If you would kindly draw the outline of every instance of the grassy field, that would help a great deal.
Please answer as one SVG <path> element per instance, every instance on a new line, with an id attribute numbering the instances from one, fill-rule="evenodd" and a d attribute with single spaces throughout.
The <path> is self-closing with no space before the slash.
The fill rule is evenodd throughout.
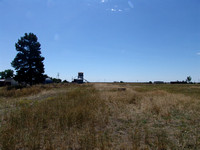
<path id="1" fill-rule="evenodd" d="M 41 85 L 34 86 L 21 89 L 16 89 L 0 88 L 0 150 L 19 149 L 49 149 L 104 149 L 156 149 L 160 150 L 171 149 L 200 149 L 200 85 L 194 84 L 178 85 L 162 84 L 158 85 L 152 84 L 138 84 L 116 83 L 92 83 L 83 85 L 69 84 L 63 84 Z"/>

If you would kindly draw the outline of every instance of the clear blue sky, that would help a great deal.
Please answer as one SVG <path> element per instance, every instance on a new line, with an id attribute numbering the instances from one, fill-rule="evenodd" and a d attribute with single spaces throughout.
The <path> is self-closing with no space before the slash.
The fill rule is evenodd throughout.
<path id="1" fill-rule="evenodd" d="M 0 0 L 0 71 L 7 69 L 13 69 L 10 64 L 16 55 L 15 44 L 22 35 L 31 32 L 36 34 L 41 45 L 42 56 L 45 56 L 45 73 L 55 78 L 59 72 L 60 78 L 71 81 L 72 77 L 77 76 L 77 72 L 81 71 L 85 73 L 85 78 L 90 81 L 150 81 L 161 80 L 165 81 L 178 80 L 184 80 L 190 75 L 194 81 L 200 81 L 200 0 Z"/>

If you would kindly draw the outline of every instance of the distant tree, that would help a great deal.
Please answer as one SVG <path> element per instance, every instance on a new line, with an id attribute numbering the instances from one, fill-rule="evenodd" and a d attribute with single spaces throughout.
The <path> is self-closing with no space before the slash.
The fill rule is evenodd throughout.
<path id="1" fill-rule="evenodd" d="M 186 82 L 190 83 L 192 79 L 191 76 L 188 76 L 186 80 Z"/>
<path id="2" fill-rule="evenodd" d="M 64 80 L 63 83 L 70 83 L 66 80 Z"/>
<path id="3" fill-rule="evenodd" d="M 51 78 L 46 74 L 44 74 L 43 77 L 46 78 Z"/>
<path id="4" fill-rule="evenodd" d="M 61 79 L 53 78 L 52 79 L 53 83 L 61 83 L 63 81 Z"/>
<path id="5" fill-rule="evenodd" d="M 44 65 L 43 63 L 44 57 L 41 56 L 40 46 L 41 46 L 36 35 L 32 33 L 27 34 L 26 32 L 25 35 L 19 39 L 17 43 L 15 45 L 16 49 L 18 52 L 11 64 L 15 68 L 16 72 L 16 74 L 15 79 L 19 82 L 24 82 L 30 84 L 30 85 L 44 82 L 44 74 L 43 76 L 44 70 Z"/>
<path id="6" fill-rule="evenodd" d="M 10 69 L 7 69 L 7 70 L 0 72 L 0 77 L 1 79 L 12 78 L 14 75 L 14 71 Z"/>

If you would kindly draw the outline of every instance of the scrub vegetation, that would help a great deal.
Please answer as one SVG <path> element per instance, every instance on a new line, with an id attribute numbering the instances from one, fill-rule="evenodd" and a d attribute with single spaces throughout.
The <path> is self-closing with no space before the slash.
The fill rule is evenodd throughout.
<path id="1" fill-rule="evenodd" d="M 0 149 L 4 150 L 13 149 L 62 149 L 161 149 L 200 149 L 200 85 L 196 84 L 176 85 L 164 84 L 160 85 L 148 84 L 105 83 L 90 83 L 81 85 L 71 84 L 60 84 L 38 85 L 21 89 L 9 88 L 4 87 L 0 88 Z"/>

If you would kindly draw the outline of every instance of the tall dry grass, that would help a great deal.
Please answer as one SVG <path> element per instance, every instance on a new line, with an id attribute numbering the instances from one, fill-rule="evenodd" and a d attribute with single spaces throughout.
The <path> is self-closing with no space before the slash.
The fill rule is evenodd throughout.
<path id="1" fill-rule="evenodd" d="M 200 101 L 197 95 L 193 96 L 193 88 L 187 95 L 184 90 L 181 95 L 180 89 L 183 87 L 174 87 L 178 92 L 170 92 L 169 87 L 156 87 L 154 85 L 147 87 L 137 85 L 137 87 L 128 84 L 86 84 L 84 85 L 60 85 L 51 88 L 50 92 L 43 93 L 44 89 L 35 95 L 24 97 L 21 99 L 16 99 L 15 109 L 7 112 L 1 115 L 0 130 L 0 149 L 157 149 L 161 150 L 170 149 L 200 149 Z M 195 86 L 195 91 L 199 88 Z"/>
<path id="2" fill-rule="evenodd" d="M 90 86 L 75 86 L 74 88 L 53 98 L 50 97 L 45 100 L 25 103 L 20 103 L 15 111 L 11 112 L 7 115 L 3 116 L 1 124 L 0 137 L 0 149 L 78 149 L 83 148 L 88 149 L 92 149 L 96 147 L 102 148 L 108 145 L 108 138 L 105 132 L 101 130 L 106 123 L 106 116 L 102 116 L 104 108 L 103 106 L 103 102 L 98 100 L 98 94 L 96 90 Z"/>
<path id="3" fill-rule="evenodd" d="M 108 127 L 113 131 L 109 134 L 112 138 L 113 143 L 117 143 L 114 148 L 121 149 L 200 149 L 200 120 L 198 116 L 200 115 L 200 100 L 183 94 L 178 94 L 170 93 L 164 89 L 150 90 L 144 92 L 140 92 L 136 91 L 134 87 L 122 84 L 121 85 L 103 84 L 99 84 L 95 87 L 101 91 L 101 95 L 110 111 Z M 122 88 L 126 88 L 126 91 L 119 90 Z"/>

